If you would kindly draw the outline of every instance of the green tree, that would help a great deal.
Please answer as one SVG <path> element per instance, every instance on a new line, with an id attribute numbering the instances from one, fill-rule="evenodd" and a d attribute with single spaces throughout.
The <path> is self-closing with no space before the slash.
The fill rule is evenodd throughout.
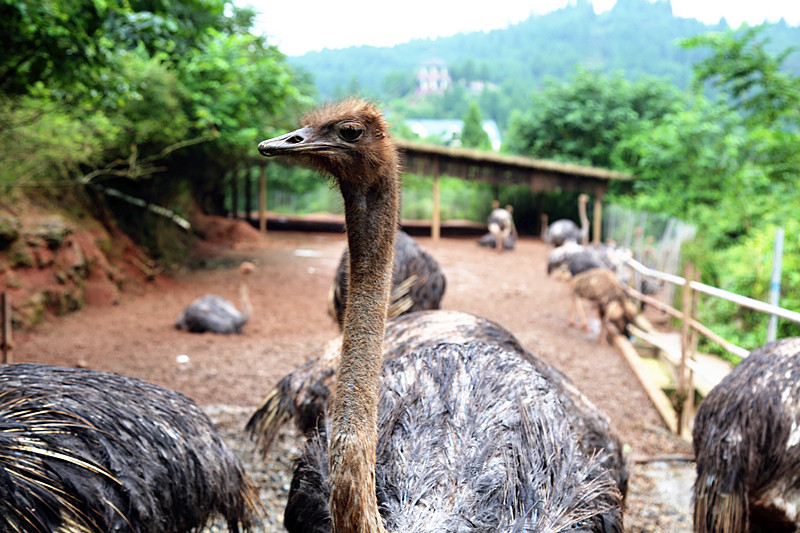
<path id="1" fill-rule="evenodd" d="M 636 82 L 630 82 L 620 73 L 609 75 L 580 68 L 568 82 L 550 80 L 541 92 L 535 94 L 529 109 L 512 117 L 503 150 L 530 156 L 609 168 L 612 164 L 610 155 L 616 144 L 639 128 L 641 124 L 664 116 L 677 109 L 682 99 L 678 90 L 666 81 L 644 78 Z"/>
<path id="2" fill-rule="evenodd" d="M 783 68 L 784 61 L 798 49 L 793 46 L 774 56 L 765 49 L 769 40 L 761 37 L 768 26 L 762 25 L 754 27 L 744 27 L 736 31 L 706 33 L 682 41 L 681 45 L 687 49 L 710 48 L 711 54 L 694 66 L 694 87 L 699 88 L 709 83 L 713 88 L 730 96 L 732 105 L 753 123 L 771 125 L 782 120 L 797 126 L 800 116 L 800 79 Z"/>
<path id="3" fill-rule="evenodd" d="M 468 110 L 466 114 L 463 118 L 463 127 L 461 135 L 461 140 L 462 146 L 469 148 L 474 148 L 482 150 L 492 150 L 491 140 L 482 126 L 482 121 L 480 109 L 476 102 L 471 102 Z"/>

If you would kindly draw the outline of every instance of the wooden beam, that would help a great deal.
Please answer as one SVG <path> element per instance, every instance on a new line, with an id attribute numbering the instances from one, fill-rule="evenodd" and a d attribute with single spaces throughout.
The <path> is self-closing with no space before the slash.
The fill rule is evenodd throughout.
<path id="1" fill-rule="evenodd" d="M 266 165 L 260 165 L 259 188 L 259 228 L 260 232 L 265 233 L 267 232 L 266 217 L 267 192 L 266 185 Z"/>
<path id="2" fill-rule="evenodd" d="M 622 354 L 631 369 L 639 381 L 667 427 L 672 433 L 677 434 L 678 430 L 677 418 L 671 402 L 664 392 L 651 380 L 648 373 L 635 349 L 627 339 L 622 335 L 617 334 L 612 337 L 612 342 Z"/>
<path id="3" fill-rule="evenodd" d="M 432 239 L 434 243 L 438 243 L 440 237 L 441 227 L 440 200 L 439 160 L 437 156 L 433 162 L 433 206 L 431 230 Z"/>
<path id="4" fill-rule="evenodd" d="M 2 312 L 2 338 L 0 341 L 2 344 L 2 363 L 11 363 L 12 361 L 11 353 L 12 345 L 12 319 L 11 315 L 12 311 L 11 304 L 11 297 L 5 290 L 0 296 L 0 312 Z"/>
<path id="5" fill-rule="evenodd" d="M 687 401 L 689 395 L 694 393 L 691 381 L 691 376 L 687 371 L 687 363 L 694 358 L 691 349 L 691 329 L 690 325 L 692 318 L 693 301 L 695 296 L 690 283 L 685 283 L 683 287 L 682 302 L 681 349 L 681 357 L 678 369 L 677 397 L 679 426 L 678 431 L 682 437 L 688 434 L 691 411 Z M 686 263 L 684 267 L 684 279 L 693 281 L 694 269 L 691 263 Z"/>

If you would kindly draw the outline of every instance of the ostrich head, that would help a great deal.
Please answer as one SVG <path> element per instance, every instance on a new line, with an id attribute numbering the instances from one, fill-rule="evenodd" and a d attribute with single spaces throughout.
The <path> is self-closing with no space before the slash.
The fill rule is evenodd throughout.
<path id="1" fill-rule="evenodd" d="M 252 263 L 248 261 L 244 261 L 240 266 L 239 268 L 240 274 L 244 275 L 242 276 L 247 276 L 251 274 L 255 269 L 255 265 Z"/>
<path id="2" fill-rule="evenodd" d="M 349 181 L 358 180 L 362 185 L 377 186 L 376 180 L 388 171 L 397 172 L 398 161 L 395 147 L 389 136 L 388 126 L 380 112 L 370 103 L 359 100 L 347 100 L 340 103 L 325 107 L 305 117 L 301 124 L 301 128 L 281 136 L 260 143 L 258 149 L 261 154 L 267 156 L 291 155 L 305 157 L 319 170 L 335 177 L 343 186 Z"/>

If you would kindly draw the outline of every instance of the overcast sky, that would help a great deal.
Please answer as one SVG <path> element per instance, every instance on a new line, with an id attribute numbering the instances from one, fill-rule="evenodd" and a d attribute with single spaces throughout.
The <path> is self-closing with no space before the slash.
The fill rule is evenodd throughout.
<path id="1" fill-rule="evenodd" d="M 256 32 L 266 35 L 271 44 L 276 44 L 282 52 L 288 55 L 300 55 L 306 52 L 326 48 L 341 48 L 358 45 L 390 46 L 421 38 L 433 38 L 452 35 L 460 32 L 487 31 L 523 21 L 532 14 L 542 14 L 565 6 L 569 0 L 491 0 L 474 3 L 461 0 L 405 0 L 395 3 L 403 7 L 392 7 L 392 2 L 376 0 L 333 1 L 329 0 L 235 0 L 236 5 L 250 5 L 260 14 L 257 18 Z M 776 22 L 783 16 L 789 25 L 800 26 L 800 0 L 671 0 L 675 16 L 698 19 L 712 25 L 724 17 L 732 27 L 736 27 L 745 21 L 752 25 L 765 21 Z M 601 12 L 611 8 L 616 0 L 592 0 L 596 11 Z"/>

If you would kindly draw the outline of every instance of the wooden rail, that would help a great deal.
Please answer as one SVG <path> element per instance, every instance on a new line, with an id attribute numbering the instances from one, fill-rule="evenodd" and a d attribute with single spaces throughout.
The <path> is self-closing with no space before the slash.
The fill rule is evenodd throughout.
<path id="1" fill-rule="evenodd" d="M 661 414 L 668 427 L 683 437 L 687 438 L 692 413 L 694 409 L 694 373 L 707 380 L 714 381 L 695 360 L 698 332 L 720 345 L 728 352 L 743 358 L 749 356 L 749 351 L 726 340 L 695 319 L 697 304 L 697 292 L 726 300 L 751 309 L 795 322 L 800 324 L 800 313 L 704 284 L 697 281 L 698 274 L 690 264 L 686 265 L 684 278 L 651 269 L 631 258 L 625 263 L 639 274 L 674 284 L 683 288 L 683 310 L 678 310 L 654 298 L 644 295 L 630 287 L 624 288 L 629 295 L 681 320 L 681 354 L 677 353 L 660 340 L 657 334 L 648 328 L 632 326 L 629 331 L 633 335 L 657 348 L 665 355 L 665 359 L 677 369 L 678 381 L 676 393 L 675 410 L 672 414 L 664 413 L 662 396 L 644 387 Z"/>

